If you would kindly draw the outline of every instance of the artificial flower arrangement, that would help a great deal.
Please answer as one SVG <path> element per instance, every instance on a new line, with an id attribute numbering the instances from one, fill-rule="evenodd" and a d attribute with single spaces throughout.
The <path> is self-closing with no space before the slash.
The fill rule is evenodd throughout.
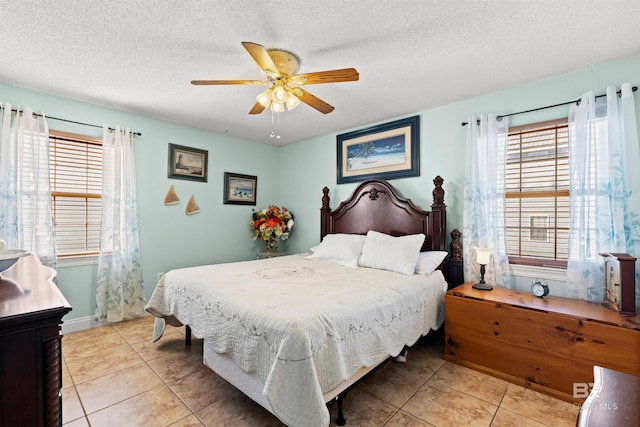
<path id="1" fill-rule="evenodd" d="M 287 208 L 270 205 L 269 207 L 253 213 L 253 220 L 250 224 L 250 227 L 253 232 L 253 240 L 259 240 L 264 241 L 268 251 L 275 251 L 280 241 L 288 238 L 294 224 L 293 215 Z"/>

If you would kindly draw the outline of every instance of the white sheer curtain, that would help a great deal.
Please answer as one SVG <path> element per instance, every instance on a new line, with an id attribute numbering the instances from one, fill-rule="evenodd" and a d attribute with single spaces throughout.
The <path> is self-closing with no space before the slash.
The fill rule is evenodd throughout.
<path id="1" fill-rule="evenodd" d="M 129 129 L 122 129 L 118 126 L 111 131 L 105 126 L 103 130 L 103 172 L 101 238 L 98 273 L 98 286 L 96 298 L 96 320 L 114 322 L 144 315 L 145 297 L 142 281 L 142 276 L 138 229 L 135 163 L 132 135 Z"/>
<path id="2" fill-rule="evenodd" d="M 20 107 L 13 108 L 10 103 L 0 104 L 1 110 L 0 123 L 0 239 L 5 240 L 8 248 L 24 249 L 36 254 L 43 264 L 55 268 L 56 256 L 49 176 L 49 131 L 44 115 L 35 115 L 32 109 L 25 107 L 20 114 Z"/>
<path id="3" fill-rule="evenodd" d="M 493 248 L 492 264 L 487 265 L 485 277 L 487 283 L 511 287 L 509 271 L 508 257 L 506 251 L 504 207 L 506 154 L 508 135 L 508 122 L 506 118 L 500 119 L 494 114 L 471 117 L 468 122 L 466 169 L 464 189 L 463 232 L 464 242 L 464 269 L 466 281 L 478 282 L 480 276 L 473 247 Z"/>
<path id="4" fill-rule="evenodd" d="M 640 258 L 640 154 L 633 92 L 630 84 L 623 84 L 619 98 L 614 87 L 607 88 L 606 96 L 596 98 L 593 92 L 585 93 L 577 104 L 571 104 L 569 118 L 570 172 L 570 199 L 571 209 L 569 243 L 568 280 L 568 295 L 575 298 L 597 301 L 602 301 L 603 276 L 601 252 L 622 252 Z M 636 262 L 636 305 L 640 307 L 640 262 Z"/>

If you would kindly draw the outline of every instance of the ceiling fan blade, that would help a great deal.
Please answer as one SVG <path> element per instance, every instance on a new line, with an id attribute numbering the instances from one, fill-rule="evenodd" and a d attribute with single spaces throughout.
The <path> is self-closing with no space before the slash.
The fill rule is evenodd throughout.
<path id="1" fill-rule="evenodd" d="M 265 108 L 260 102 L 256 102 L 252 108 L 249 112 L 249 114 L 259 114 L 263 112 Z"/>
<path id="2" fill-rule="evenodd" d="M 245 48 L 255 61 L 261 69 L 269 75 L 280 75 L 277 68 L 264 46 L 251 42 L 242 42 L 243 47 Z"/>
<path id="3" fill-rule="evenodd" d="M 289 79 L 290 82 L 301 85 L 343 82 L 355 81 L 359 80 L 359 74 L 357 70 L 353 68 L 341 69 L 324 71 L 300 74 L 293 76 Z"/>
<path id="4" fill-rule="evenodd" d="M 251 80 L 192 80 L 190 84 L 197 85 L 234 85 L 238 84 L 255 85 L 260 85 L 267 84 L 269 81 Z"/>
<path id="5" fill-rule="evenodd" d="M 336 108 L 301 88 L 296 88 L 295 93 L 299 100 L 324 114 L 332 112 Z"/>

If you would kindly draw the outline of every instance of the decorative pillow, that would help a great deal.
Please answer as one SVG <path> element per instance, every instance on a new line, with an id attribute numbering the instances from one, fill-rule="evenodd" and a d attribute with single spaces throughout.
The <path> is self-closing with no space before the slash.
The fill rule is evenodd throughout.
<path id="1" fill-rule="evenodd" d="M 360 257 L 366 236 L 354 234 L 327 234 L 320 244 L 311 248 L 313 253 L 304 259 L 319 259 L 332 261 L 344 266 L 351 268 L 358 268 L 358 258 Z"/>
<path id="2" fill-rule="evenodd" d="M 425 239 L 425 234 L 418 234 L 396 237 L 374 231 L 368 231 L 359 261 L 359 266 L 388 270 L 408 275 L 414 274 L 421 247 Z"/>
<path id="3" fill-rule="evenodd" d="M 419 274 L 423 274 L 427 275 L 433 272 L 442 262 L 448 254 L 447 252 L 443 251 L 428 251 L 426 252 L 420 252 L 417 263 L 415 269 L 415 273 Z"/>

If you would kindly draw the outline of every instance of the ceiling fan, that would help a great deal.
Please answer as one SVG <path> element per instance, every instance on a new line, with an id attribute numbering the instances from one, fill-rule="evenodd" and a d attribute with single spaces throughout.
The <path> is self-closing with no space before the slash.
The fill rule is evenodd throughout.
<path id="1" fill-rule="evenodd" d="M 257 101 L 248 114 L 259 114 L 267 108 L 275 112 L 284 112 L 284 105 L 290 111 L 302 102 L 325 114 L 332 112 L 335 107 L 299 87 L 304 85 L 354 81 L 359 80 L 359 74 L 355 68 L 349 68 L 299 74 L 300 60 L 298 56 L 291 52 L 280 49 L 267 49 L 263 46 L 252 42 L 242 42 L 243 46 L 252 57 L 267 77 L 266 81 L 256 80 L 191 80 L 192 85 L 233 85 L 237 84 L 258 85 L 272 84 L 269 88 L 257 96 Z"/>

